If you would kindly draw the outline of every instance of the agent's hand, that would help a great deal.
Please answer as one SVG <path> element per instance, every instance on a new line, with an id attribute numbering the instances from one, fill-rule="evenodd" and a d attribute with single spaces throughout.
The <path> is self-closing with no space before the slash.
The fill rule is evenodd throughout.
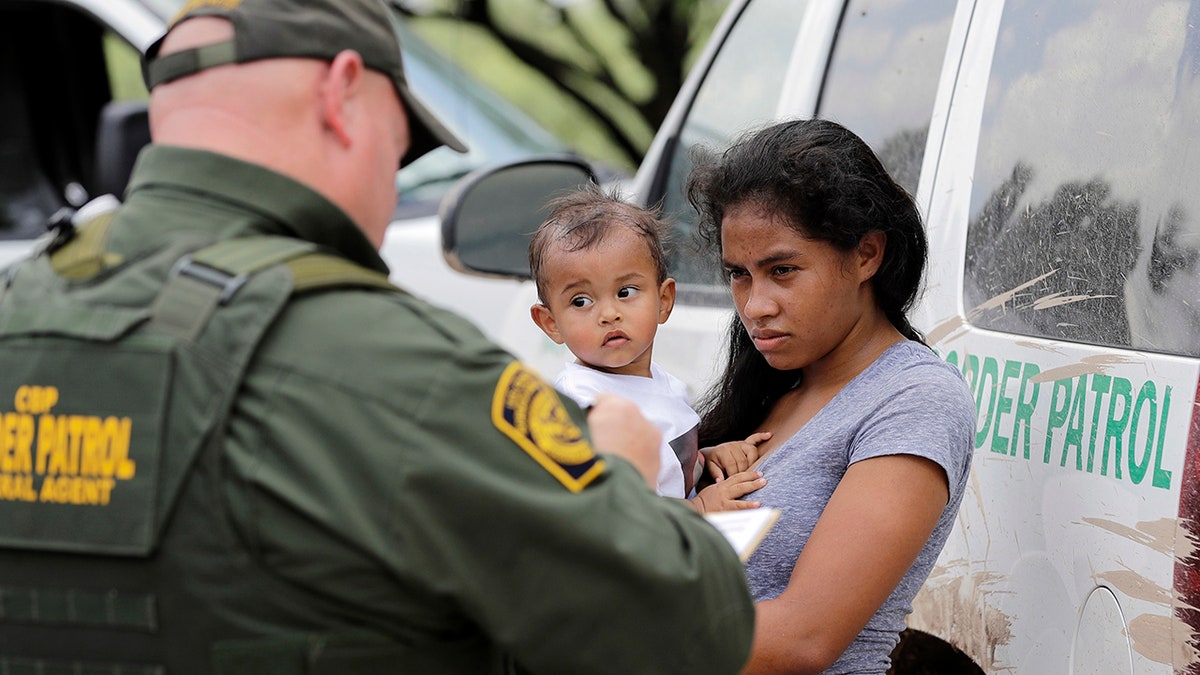
<path id="1" fill-rule="evenodd" d="M 721 482 L 728 476 L 748 470 L 759 457 L 759 445 L 772 437 L 771 432 L 760 432 L 751 435 L 743 441 L 733 441 L 720 444 L 716 446 L 700 449 L 705 459 L 706 470 L 715 482 Z"/>
<path id="2" fill-rule="evenodd" d="M 588 414 L 588 422 L 593 445 L 597 451 L 619 456 L 631 462 L 643 477 L 652 490 L 656 488 L 661 459 L 659 452 L 662 440 L 661 433 L 656 426 L 645 418 L 633 402 L 612 394 L 602 393 L 597 396 Z"/>
<path id="3" fill-rule="evenodd" d="M 757 471 L 747 471 L 734 474 L 723 480 L 701 490 L 690 502 L 694 509 L 700 513 L 756 508 L 761 505 L 759 501 L 739 500 L 738 498 L 755 491 L 764 486 L 767 482 L 762 473 Z"/>

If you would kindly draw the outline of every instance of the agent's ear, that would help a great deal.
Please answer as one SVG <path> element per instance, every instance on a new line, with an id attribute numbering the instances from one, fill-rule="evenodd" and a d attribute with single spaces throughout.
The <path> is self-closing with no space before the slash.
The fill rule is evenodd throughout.
<path id="1" fill-rule="evenodd" d="M 551 340 L 560 345 L 565 344 L 556 322 L 550 309 L 543 304 L 539 303 L 535 303 L 530 309 L 531 317 L 534 322 Z"/>
<path id="2" fill-rule="evenodd" d="M 667 321 L 673 309 L 675 303 L 676 293 L 676 281 L 672 278 L 667 278 L 660 286 L 659 290 L 660 296 L 660 305 L 658 323 L 662 324 Z"/>
<path id="3" fill-rule="evenodd" d="M 343 146 L 347 147 L 351 145 L 353 136 L 351 125 L 354 121 L 352 103 L 356 102 L 355 98 L 362 91 L 365 69 L 361 56 L 356 52 L 347 50 L 338 54 L 330 63 L 320 84 L 319 102 L 322 118 L 326 126 Z"/>
<path id="4" fill-rule="evenodd" d="M 887 234 L 879 230 L 874 230 L 865 234 L 860 240 L 853 256 L 854 271 L 861 283 L 871 279 L 878 271 L 882 263 L 886 247 Z"/>

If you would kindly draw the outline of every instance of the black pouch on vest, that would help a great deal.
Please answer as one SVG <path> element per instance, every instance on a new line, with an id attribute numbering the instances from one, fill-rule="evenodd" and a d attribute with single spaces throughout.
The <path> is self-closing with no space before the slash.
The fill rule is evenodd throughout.
<path id="1" fill-rule="evenodd" d="M 183 595 L 160 569 L 177 504 L 208 484 L 188 478 L 202 475 L 220 448 L 220 436 L 249 363 L 261 340 L 294 293 L 348 286 L 393 290 L 385 276 L 318 252 L 314 244 L 284 237 L 252 237 L 218 242 L 196 235 L 132 260 L 123 261 L 104 247 L 107 220 L 100 218 L 81 227 L 78 236 L 53 253 L 22 262 L 0 278 L 0 673 L 56 673 L 159 674 L 170 661 L 188 672 L 208 672 L 214 663 L 181 664 L 180 644 L 207 656 L 216 635 L 197 636 L 194 643 L 178 602 Z M 349 653 L 378 665 L 379 644 L 365 650 L 317 650 L 335 660 Z M 288 661 L 260 660 L 243 672 L 266 672 Z"/>
<path id="2" fill-rule="evenodd" d="M 291 273 L 275 264 L 315 249 L 311 243 L 262 237 L 201 247 L 185 243 L 123 266 L 99 283 L 72 286 L 57 276 L 46 256 L 24 264 L 5 297 L 0 319 L 0 547 L 27 550 L 134 556 L 151 554 L 188 471 L 207 438 L 222 423 L 254 348 L 292 294 Z M 231 259 L 243 268 L 232 274 L 223 269 Z M 222 321 L 209 321 L 219 311 Z"/>
<path id="3" fill-rule="evenodd" d="M 165 340 L 132 339 L 118 351 L 107 346 L 146 320 L 146 312 L 124 311 L 106 312 L 17 312 L 5 314 L 0 339 L 34 333 L 39 338 L 6 340 L 0 355 L 0 493 L 0 546 L 25 549 L 134 555 L 145 555 L 152 549 L 161 502 L 161 460 L 173 362 L 172 346 Z"/>

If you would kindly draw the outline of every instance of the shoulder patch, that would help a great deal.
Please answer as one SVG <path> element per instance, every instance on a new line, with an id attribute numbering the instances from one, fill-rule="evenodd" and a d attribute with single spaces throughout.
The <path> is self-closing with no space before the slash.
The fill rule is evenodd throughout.
<path id="1" fill-rule="evenodd" d="M 492 404 L 492 418 L 494 425 L 571 491 L 579 492 L 605 470 L 604 462 L 597 456 L 579 428 L 572 421 L 556 391 L 535 372 L 519 362 L 514 362 L 505 369 L 497 384 Z"/>

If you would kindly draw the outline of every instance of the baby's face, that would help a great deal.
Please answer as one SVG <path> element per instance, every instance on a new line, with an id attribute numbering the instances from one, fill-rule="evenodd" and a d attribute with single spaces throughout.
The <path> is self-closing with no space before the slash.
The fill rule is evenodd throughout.
<path id="1" fill-rule="evenodd" d="M 603 371 L 621 374 L 649 376 L 652 346 L 658 323 L 664 322 L 671 312 L 674 296 L 674 283 L 671 279 L 661 285 L 647 243 L 634 231 L 623 227 L 614 229 L 592 248 L 568 252 L 560 242 L 548 247 L 543 268 L 547 296 L 545 300 L 551 319 L 543 328 L 555 342 L 564 343 L 581 363 Z"/>

